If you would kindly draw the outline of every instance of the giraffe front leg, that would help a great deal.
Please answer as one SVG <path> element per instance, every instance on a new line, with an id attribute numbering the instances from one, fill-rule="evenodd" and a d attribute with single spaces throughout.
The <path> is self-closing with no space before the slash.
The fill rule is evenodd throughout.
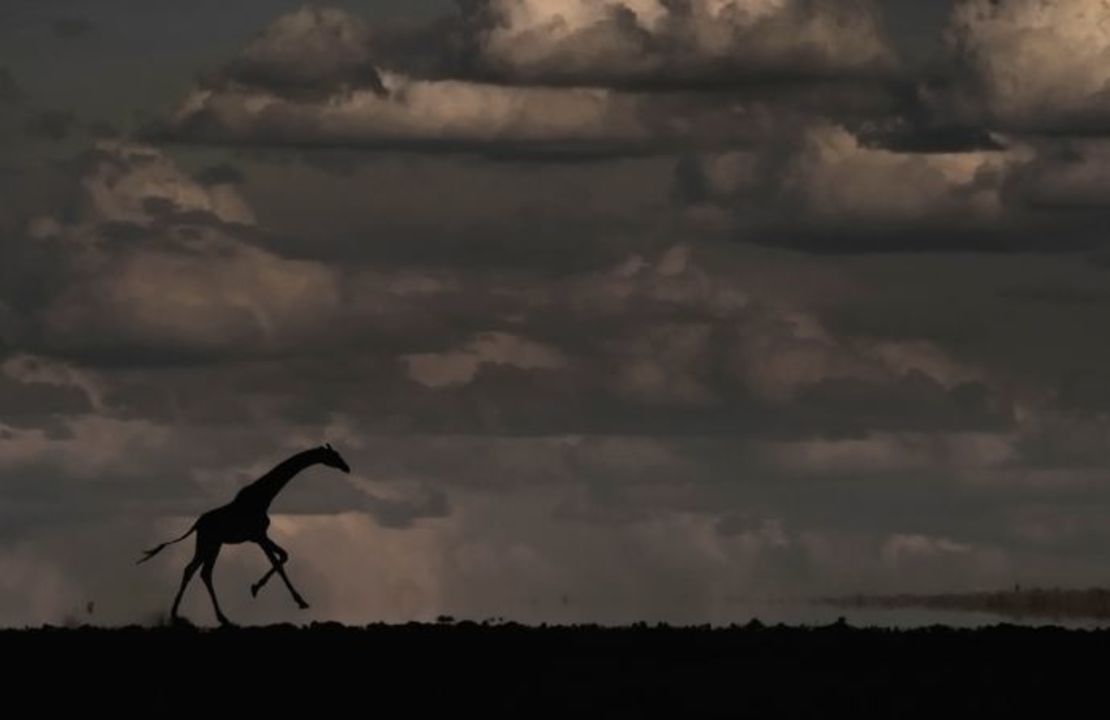
<path id="1" fill-rule="evenodd" d="M 267 543 L 277 556 L 280 564 L 283 565 L 288 561 L 288 553 L 266 536 L 263 540 L 257 541 L 257 543 L 267 557 L 272 560 L 267 550 Z M 264 587 L 269 580 L 276 572 L 276 566 L 272 566 L 260 579 L 260 580 L 250 586 L 252 597 L 257 597 L 257 593 Z"/>
<path id="2" fill-rule="evenodd" d="M 277 573 L 285 583 L 297 605 L 302 609 L 308 609 L 309 605 L 294 587 L 284 571 L 283 565 L 288 556 L 286 552 L 280 549 L 271 539 L 265 538 L 260 544 L 268 557 L 271 561 L 272 565 L 272 571 Z"/>
<path id="3" fill-rule="evenodd" d="M 258 593 L 261 589 L 275 573 L 275 569 L 272 567 L 255 583 L 251 584 L 250 588 L 252 597 L 257 597 Z"/>

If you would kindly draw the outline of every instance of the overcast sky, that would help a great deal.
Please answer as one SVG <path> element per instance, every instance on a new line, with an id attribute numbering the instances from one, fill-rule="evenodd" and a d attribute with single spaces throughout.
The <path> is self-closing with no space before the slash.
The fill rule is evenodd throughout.
<path id="1" fill-rule="evenodd" d="M 267 567 L 257 547 L 225 548 L 215 580 L 229 616 L 243 622 L 507 617 L 525 621 L 744 621 L 749 599 L 859 592 L 941 592 L 1040 584 L 1089 586 L 1105 582 L 1110 553 L 1110 13 L 1102 0 L 360 0 L 315 7 L 282 1 L 10 0 L 0 7 L 0 624 L 59 622 L 93 610 L 98 623 L 149 622 L 167 609 L 191 548 L 181 544 L 139 568 L 133 560 L 293 452 L 331 441 L 354 471 L 306 470 L 275 503 L 273 537 L 291 553 L 290 574 L 314 608 L 300 612 L 275 582 L 253 601 L 246 589 Z M 198 583 L 184 606 L 191 618 L 210 623 L 211 610 Z"/>

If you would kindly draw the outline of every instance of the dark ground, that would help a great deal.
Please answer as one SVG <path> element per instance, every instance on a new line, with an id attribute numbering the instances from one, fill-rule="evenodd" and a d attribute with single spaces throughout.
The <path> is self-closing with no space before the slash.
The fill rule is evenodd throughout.
<path id="1" fill-rule="evenodd" d="M 715 630 L 637 626 L 615 630 L 595 627 L 533 628 L 509 624 L 487 624 L 387 625 L 353 628 L 329 624 L 217 630 L 164 628 L 0 630 L 3 687 L 10 703 L 33 699 L 38 714 L 57 710 L 162 715 L 190 709 L 221 718 L 250 712 L 251 717 L 348 714 L 370 717 L 488 716 L 492 714 L 520 717 L 771 717 L 996 717 L 1022 710 L 1054 717 L 1090 698 L 1098 703 L 1088 712 L 1102 714 L 1110 652 L 1110 631 L 1073 631 L 1000 626 L 976 630 L 937 628 L 906 631 L 857 629 L 842 625 L 807 628 L 749 626 Z"/>

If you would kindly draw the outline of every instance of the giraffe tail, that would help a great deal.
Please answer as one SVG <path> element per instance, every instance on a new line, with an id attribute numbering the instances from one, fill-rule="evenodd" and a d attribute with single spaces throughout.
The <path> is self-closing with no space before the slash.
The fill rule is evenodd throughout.
<path id="1" fill-rule="evenodd" d="M 181 541 L 185 539 L 196 530 L 196 523 L 183 535 L 173 540 L 165 542 L 149 550 L 144 550 L 144 556 L 135 563 L 140 564 L 149 560 L 160 552 L 166 547 Z"/>

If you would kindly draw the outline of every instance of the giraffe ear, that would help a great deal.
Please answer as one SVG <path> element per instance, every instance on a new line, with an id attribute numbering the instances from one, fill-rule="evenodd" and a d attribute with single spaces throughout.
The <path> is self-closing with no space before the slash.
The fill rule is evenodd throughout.
<path id="1" fill-rule="evenodd" d="M 330 443 L 325 443 L 325 448 L 329 450 L 332 450 Z"/>

